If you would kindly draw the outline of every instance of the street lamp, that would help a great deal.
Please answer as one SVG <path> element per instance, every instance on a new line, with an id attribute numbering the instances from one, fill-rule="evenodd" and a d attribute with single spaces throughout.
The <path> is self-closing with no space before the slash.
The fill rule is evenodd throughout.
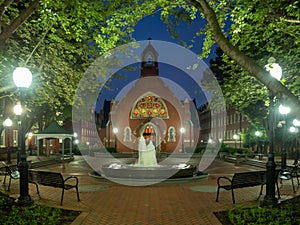
<path id="1" fill-rule="evenodd" d="M 274 125 L 275 121 L 274 112 L 274 95 L 270 90 L 269 93 L 269 99 L 270 103 L 269 108 L 269 121 L 268 119 L 269 127 L 269 149 L 268 160 L 266 164 L 266 194 L 262 202 L 262 205 L 273 205 L 277 204 L 277 199 L 275 196 L 275 189 L 276 179 L 275 174 L 276 164 L 274 160 L 274 131 L 275 127 Z M 265 67 L 271 76 L 279 81 L 280 81 L 282 74 L 282 70 L 280 66 L 276 63 L 275 62 L 275 58 L 271 57 L 270 59 L 269 57 L 268 63 Z"/>
<path id="2" fill-rule="evenodd" d="M 286 122 L 286 115 L 291 111 L 290 107 L 282 105 L 283 104 L 280 104 L 279 109 L 279 113 L 283 115 L 284 119 L 284 120 L 282 124 L 283 131 L 282 138 L 282 154 L 281 165 L 281 169 L 282 171 L 286 169 L 286 156 L 285 139 Z"/>
<path id="3" fill-rule="evenodd" d="M 21 124 L 20 117 L 23 111 L 22 107 L 20 102 L 19 102 L 14 106 L 13 110 L 16 116 L 17 116 L 18 129 L 18 133 L 17 150 L 17 163 L 21 162 L 20 161 L 20 135 L 21 137 L 20 132 L 20 126 Z"/>
<path id="4" fill-rule="evenodd" d="M 291 133 L 297 134 L 295 136 L 295 146 L 294 159 L 294 163 L 292 164 L 297 165 L 298 165 L 299 153 L 298 146 L 298 142 L 297 133 L 300 131 L 298 130 L 300 129 L 296 128 L 300 126 L 300 121 L 296 119 L 294 119 L 293 122 L 293 126 L 290 127 L 289 130 Z"/>
<path id="5" fill-rule="evenodd" d="M 237 147 L 237 140 L 239 139 L 239 135 L 235 134 L 234 133 L 233 138 L 235 141 L 235 150 Z"/>
<path id="6" fill-rule="evenodd" d="M 12 125 L 12 120 L 9 118 L 8 118 L 3 122 L 3 126 L 7 128 L 8 130 L 8 136 L 7 140 L 8 138 L 7 153 L 7 163 L 10 164 L 11 164 L 11 156 L 10 141 L 10 128 Z"/>
<path id="7" fill-rule="evenodd" d="M 293 125 L 297 127 L 299 127 L 300 125 L 300 121 L 298 119 L 294 119 L 293 121 Z"/>
<path id="8" fill-rule="evenodd" d="M 22 110 L 20 110 L 20 108 L 22 109 L 24 94 L 26 93 L 22 93 L 31 85 L 32 79 L 32 74 L 28 68 L 22 67 L 17 67 L 13 72 L 13 81 L 20 91 L 20 105 L 19 103 L 17 107 L 16 105 L 15 113 L 20 115 L 21 117 L 19 125 L 19 137 L 21 153 L 20 160 L 18 167 L 20 174 L 20 195 L 17 201 L 17 203 L 21 206 L 27 206 L 32 204 L 33 202 L 29 194 L 28 181 L 28 163 L 26 158 L 25 139 L 24 112 L 22 115 Z"/>
<path id="9" fill-rule="evenodd" d="M 259 137 L 263 136 L 261 135 L 263 134 L 259 131 L 257 131 L 256 130 L 255 135 L 257 138 L 257 147 L 256 150 L 258 154 L 259 152 Z M 261 151 L 260 153 L 262 153 Z"/>
<path id="10" fill-rule="evenodd" d="M 187 130 L 183 127 L 180 128 L 182 143 L 182 152 L 185 152 L 184 141 L 184 134 L 186 131 Z"/>
<path id="11" fill-rule="evenodd" d="M 118 132 L 118 128 L 114 127 L 116 128 L 113 128 L 114 138 L 114 146 L 115 144 L 114 148 L 115 146 L 115 151 L 117 151 L 117 137 L 116 137 Z"/>

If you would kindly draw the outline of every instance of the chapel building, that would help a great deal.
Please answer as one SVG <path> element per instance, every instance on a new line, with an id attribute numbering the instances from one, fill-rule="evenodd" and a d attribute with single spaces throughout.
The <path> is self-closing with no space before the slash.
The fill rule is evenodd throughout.
<path id="1" fill-rule="evenodd" d="M 193 101 L 186 99 L 178 99 L 159 76 L 158 53 L 149 41 L 141 56 L 142 60 L 141 64 L 140 77 L 122 99 L 119 100 L 105 101 L 103 111 L 107 116 L 100 116 L 100 123 L 105 121 L 105 126 L 99 129 L 99 135 L 102 143 L 108 148 L 115 148 L 117 152 L 121 153 L 138 151 L 138 138 L 143 135 L 147 143 L 151 139 L 155 147 L 157 152 L 164 152 L 168 153 L 177 152 L 184 152 L 188 148 L 196 146 L 199 136 L 199 126 L 197 129 L 197 119 L 191 119 L 197 114 L 190 111 L 196 108 Z"/>

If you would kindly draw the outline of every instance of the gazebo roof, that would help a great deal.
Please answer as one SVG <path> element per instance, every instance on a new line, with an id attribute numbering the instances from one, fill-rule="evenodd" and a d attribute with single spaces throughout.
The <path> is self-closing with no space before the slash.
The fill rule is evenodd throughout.
<path id="1" fill-rule="evenodd" d="M 69 131 L 66 130 L 60 126 L 57 122 L 58 121 L 53 121 L 48 127 L 41 131 L 35 134 L 34 135 L 38 138 L 36 139 L 51 138 L 57 138 L 61 139 L 70 138 L 73 136 L 73 133 Z"/>

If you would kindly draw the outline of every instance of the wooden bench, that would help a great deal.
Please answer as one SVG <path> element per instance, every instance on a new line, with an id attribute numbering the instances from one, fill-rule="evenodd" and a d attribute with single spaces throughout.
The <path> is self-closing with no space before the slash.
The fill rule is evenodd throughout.
<path id="1" fill-rule="evenodd" d="M 259 186 L 261 186 L 260 193 L 258 199 L 259 199 L 262 194 L 263 189 L 263 185 L 267 184 L 266 183 L 266 171 L 252 171 L 248 172 L 245 172 L 235 173 L 232 178 L 227 178 L 229 177 L 222 176 L 217 179 L 217 186 L 218 184 L 216 202 L 218 202 L 220 189 L 231 190 L 233 204 L 235 204 L 235 202 L 234 189 L 250 187 Z M 279 198 L 280 198 L 280 196 L 277 179 L 280 170 L 276 170 L 275 178 L 276 180 L 277 190 Z"/>
<path id="2" fill-rule="evenodd" d="M 2 163 L 5 168 L 5 174 L 4 172 L 5 177 L 3 183 L 4 185 L 6 182 L 6 177 L 9 176 L 9 182 L 7 191 L 11 190 L 10 189 L 11 181 L 12 179 L 16 179 L 16 180 L 20 178 L 20 173 L 19 173 L 17 165 L 10 165 L 6 164 L 3 160 Z"/>
<path id="3" fill-rule="evenodd" d="M 46 171 L 39 171 L 30 169 L 28 175 L 29 183 L 35 184 L 36 186 L 37 192 L 40 198 L 40 195 L 38 185 L 51 186 L 51 187 L 60 188 L 62 189 L 61 200 L 60 206 L 63 202 L 64 192 L 65 190 L 69 190 L 73 188 L 77 189 L 76 190 L 77 196 L 78 201 L 80 201 L 78 187 L 78 178 L 75 176 L 70 176 L 64 179 L 61 173 Z"/>

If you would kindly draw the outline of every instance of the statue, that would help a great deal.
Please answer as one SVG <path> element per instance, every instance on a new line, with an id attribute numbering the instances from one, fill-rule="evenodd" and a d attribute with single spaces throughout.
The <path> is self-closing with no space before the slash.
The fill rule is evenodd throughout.
<path id="1" fill-rule="evenodd" d="M 138 146 L 138 152 L 139 150 L 138 157 L 138 161 L 136 165 L 136 166 L 145 167 L 150 167 L 157 166 L 156 152 L 155 147 L 151 139 L 149 142 L 149 144 L 146 144 L 146 141 L 142 134 L 139 139 Z"/>

